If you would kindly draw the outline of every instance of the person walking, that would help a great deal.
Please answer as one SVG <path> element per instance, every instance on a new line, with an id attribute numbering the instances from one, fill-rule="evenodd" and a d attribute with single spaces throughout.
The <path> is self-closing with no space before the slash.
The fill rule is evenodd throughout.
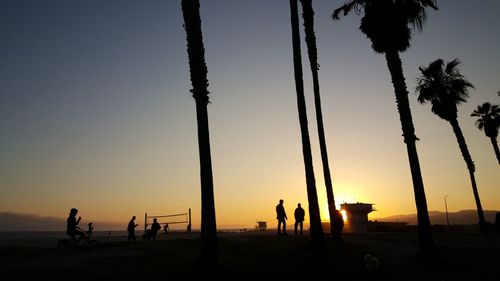
<path id="1" fill-rule="evenodd" d="M 278 227 L 277 229 L 278 235 L 287 235 L 286 230 L 286 223 L 287 217 L 283 204 L 284 202 L 282 198 L 281 200 L 280 198 L 279 203 L 276 207 L 277 218 L 278 222 Z M 281 230 L 282 228 L 282 232 Z"/>
<path id="2" fill-rule="evenodd" d="M 128 241 L 136 241 L 135 231 L 135 227 L 139 226 L 135 222 L 136 217 L 134 215 L 129 222 L 128 225 L 127 229 L 128 233 Z"/>
<path id="3" fill-rule="evenodd" d="M 305 211 L 304 210 L 301 206 L 301 203 L 298 203 L 296 210 L 295 208 L 294 217 L 295 219 L 294 232 L 296 236 L 298 233 L 298 228 L 300 228 L 300 235 L 303 235 L 303 224 L 305 215 Z"/>

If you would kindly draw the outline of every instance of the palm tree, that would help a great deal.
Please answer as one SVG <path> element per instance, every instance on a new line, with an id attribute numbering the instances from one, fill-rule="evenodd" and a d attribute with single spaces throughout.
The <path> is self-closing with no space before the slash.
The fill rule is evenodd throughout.
<path id="1" fill-rule="evenodd" d="M 408 93 L 403 72 L 402 63 L 399 54 L 409 48 L 413 29 L 421 30 L 426 19 L 426 8 L 430 7 L 437 10 L 435 0 L 352 0 L 335 10 L 332 16 L 335 20 L 339 19 L 340 14 L 347 15 L 351 10 L 359 14 L 364 13 L 361 19 L 360 30 L 372 41 L 372 47 L 376 53 L 384 53 L 391 76 L 396 98 L 396 102 L 402 128 L 404 141 L 406 144 L 412 178 L 418 219 L 419 246 L 420 252 L 424 255 L 430 255 L 433 251 L 433 242 L 424 187 L 416 146 L 416 138 L 408 97 Z"/>
<path id="2" fill-rule="evenodd" d="M 303 77 L 301 55 L 298 9 L 297 0 L 290 0 L 292 39 L 293 53 L 294 73 L 297 97 L 297 104 L 302 140 L 302 144 L 306 181 L 309 208 L 310 230 L 313 247 L 314 256 L 318 263 L 324 263 L 327 258 L 326 243 L 321 223 L 317 193 L 313 166 L 311 146 L 309 137 L 307 115 L 305 98 L 304 93 Z"/>
<path id="3" fill-rule="evenodd" d="M 332 236 L 336 235 L 332 221 L 334 217 L 336 209 L 329 164 L 326 141 L 323 122 L 321 100 L 318 73 L 319 67 L 315 33 L 314 30 L 314 11 L 312 7 L 312 0 L 300 0 L 302 6 L 304 23 L 305 37 L 313 80 L 313 87 L 315 104 L 317 125 L 323 169 L 328 204 L 328 208 L 330 220 L 330 228 Z"/>
<path id="4" fill-rule="evenodd" d="M 203 39 L 201 27 L 200 8 L 199 0 L 182 0 L 182 8 L 187 41 L 187 49 L 192 87 L 191 92 L 196 104 L 196 108 L 198 129 L 198 139 L 200 163 L 201 193 L 201 255 L 200 260 L 205 264 L 210 264 L 216 261 L 218 257 L 217 246 L 216 221 L 211 158 L 209 132 L 207 105 L 209 102 L 208 92 L 207 67 L 205 61 Z"/>
<path id="5" fill-rule="evenodd" d="M 475 111 L 470 115 L 474 117 L 480 117 L 476 120 L 475 124 L 480 130 L 484 130 L 486 136 L 490 138 L 492 144 L 498 161 L 500 165 L 500 151 L 496 140 L 500 126 L 500 107 L 497 105 L 493 105 L 488 102 L 481 105 L 479 105 Z"/>
<path id="6" fill-rule="evenodd" d="M 467 100 L 469 88 L 475 87 L 461 75 L 457 67 L 461 63 L 457 58 L 445 64 L 442 59 L 438 59 L 430 63 L 428 67 L 419 67 L 421 74 L 417 79 L 416 91 L 418 94 L 418 101 L 423 104 L 429 101 L 432 105 L 432 112 L 450 123 L 457 139 L 462 155 L 467 165 L 477 208 L 480 228 L 482 233 L 486 233 L 486 224 L 477 188 L 475 177 L 475 165 L 469 152 L 461 129 L 459 125 L 457 113 L 458 111 L 457 106 Z"/>

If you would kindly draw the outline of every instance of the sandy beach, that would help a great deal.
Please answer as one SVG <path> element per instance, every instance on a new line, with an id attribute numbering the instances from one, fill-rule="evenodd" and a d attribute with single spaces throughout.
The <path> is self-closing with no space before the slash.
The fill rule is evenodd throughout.
<path id="1" fill-rule="evenodd" d="M 424 261 L 416 255 L 418 243 L 416 233 L 384 233 L 344 234 L 346 250 L 337 250 L 329 237 L 327 243 L 330 256 L 325 265 L 319 269 L 312 264 L 311 242 L 308 235 L 278 237 L 272 229 L 267 231 L 223 232 L 218 233 L 219 261 L 213 272 L 215 280 L 400 280 L 498 280 L 497 270 L 500 265 L 500 235 L 493 233 L 486 237 L 469 233 L 434 233 L 436 255 L 432 260 Z M 173 232 L 159 235 L 156 241 L 138 241 L 134 243 L 128 243 L 124 232 L 99 232 L 94 237 L 100 244 L 83 244 L 75 248 L 57 247 L 57 242 L 65 236 L 58 232 L 14 233 L 2 232 L 0 236 L 0 268 L 3 280 L 127 280 L 137 279 L 198 280 L 207 278 L 198 268 L 196 263 L 200 248 L 199 233 Z M 378 259 L 380 265 L 373 269 L 366 266 L 364 257 L 368 254 Z"/>

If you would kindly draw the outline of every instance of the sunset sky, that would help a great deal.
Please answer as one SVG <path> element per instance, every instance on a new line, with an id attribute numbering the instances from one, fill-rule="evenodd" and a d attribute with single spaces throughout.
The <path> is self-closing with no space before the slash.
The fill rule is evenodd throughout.
<path id="1" fill-rule="evenodd" d="M 46 0 L 1 0 L 0 6 L 0 211 L 66 218 L 71 207 L 79 208 L 83 220 L 128 222 L 132 215 L 180 213 L 192 208 L 194 229 L 200 226 L 200 189 L 195 104 L 189 92 L 191 88 L 180 1 L 150 0 Z M 300 202 L 307 211 L 307 197 L 293 74 L 289 0 L 205 0 L 200 3 L 210 94 L 209 114 L 217 223 L 219 227 L 254 227 L 256 220 L 266 220 L 270 226 L 275 226 L 275 206 L 282 198 L 291 223 L 295 206 Z M 408 161 L 396 106 L 394 93 L 384 56 L 373 52 L 370 40 L 358 30 L 360 16 L 353 14 L 334 22 L 330 14 L 345 1 L 314 0 L 323 111 L 336 203 L 362 202 L 375 204 L 370 219 L 416 212 Z M 430 105 L 418 105 L 414 89 L 419 66 L 425 66 L 439 57 L 447 61 L 459 58 L 461 73 L 475 86 L 467 103 L 459 106 L 459 121 L 477 169 L 476 178 L 484 210 L 500 210 L 500 170 L 489 138 L 476 128 L 470 113 L 482 102 L 500 103 L 500 0 L 438 0 L 439 11 L 430 10 L 423 32 L 414 34 L 411 49 L 401 54 L 417 136 L 420 140 L 417 145 L 429 209 L 444 211 L 444 198 L 447 194 L 448 211 L 476 208 L 467 170 L 450 124 L 431 113 Z M 328 219 L 327 204 L 318 144 L 310 72 L 305 43 L 302 39 L 304 74 L 311 140 L 322 219 Z"/>

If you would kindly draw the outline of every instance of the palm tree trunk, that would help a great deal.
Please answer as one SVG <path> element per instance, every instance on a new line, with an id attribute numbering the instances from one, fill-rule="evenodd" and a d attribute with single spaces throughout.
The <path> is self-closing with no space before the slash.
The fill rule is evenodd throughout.
<path id="1" fill-rule="evenodd" d="M 216 261 L 218 257 L 217 248 L 216 220 L 211 157 L 207 105 L 209 101 L 208 93 L 207 67 L 205 62 L 203 40 L 201 28 L 201 20 L 199 10 L 200 7 L 199 0 L 182 0 L 182 8 L 186 33 L 191 82 L 193 87 L 192 93 L 196 103 L 196 107 L 198 130 L 198 139 L 200 163 L 201 203 L 201 255 L 200 259 L 204 265 L 211 264 Z"/>
<path id="2" fill-rule="evenodd" d="M 201 259 L 210 263 L 218 259 L 217 248 L 216 219 L 212 169 L 211 158 L 207 105 L 204 101 L 197 100 L 196 105 L 198 128 L 198 137 L 200 160 L 201 201 L 201 240 L 202 246 L 201 255 Z"/>
<path id="3" fill-rule="evenodd" d="M 316 117 L 321 156 L 328 204 L 328 208 L 330 220 L 330 229 L 332 237 L 336 234 L 332 222 L 336 209 L 329 165 L 328 155 L 322 115 L 322 111 L 318 72 L 319 68 L 317 51 L 316 40 L 314 29 L 314 11 L 312 7 L 312 0 L 301 0 L 303 11 L 305 34 L 305 40 L 308 48 L 308 52 L 313 81 L 313 88 L 315 101 Z"/>
<path id="4" fill-rule="evenodd" d="M 306 180 L 308 200 L 310 225 L 310 230 L 313 247 L 314 257 L 317 261 L 318 265 L 325 262 L 327 258 L 326 243 L 321 223 L 314 172 L 311 147 L 308 130 L 308 126 L 306 106 L 304 92 L 300 41 L 299 24 L 297 0 L 290 0 L 291 23 L 292 31 L 293 60 L 294 64 L 294 72 L 297 97 L 297 103 L 300 128 L 301 128 L 302 144 Z"/>
<path id="5" fill-rule="evenodd" d="M 471 181 L 473 192 L 478 214 L 480 230 L 482 234 L 486 234 L 487 232 L 485 219 L 477 187 L 474 172 L 475 174 L 475 165 L 468 150 L 463 134 L 458 122 L 457 118 L 449 120 L 454 132 L 461 151 L 463 157 L 467 165 Z"/>
<path id="6" fill-rule="evenodd" d="M 500 164 L 500 152 L 497 142 L 496 137 L 490 137 L 496 156 L 497 159 L 499 164 Z"/>
<path id="7" fill-rule="evenodd" d="M 416 146 L 417 137 L 415 135 L 413 122 L 408 97 L 408 93 L 403 73 L 402 64 L 399 54 L 396 50 L 388 50 L 385 54 L 387 63 L 391 76 L 392 81 L 395 91 L 396 101 L 403 133 L 404 141 L 406 144 L 409 161 L 413 184 L 415 200 L 417 210 L 419 241 L 419 248 L 421 253 L 426 256 L 433 255 L 433 242 L 424 187 Z"/>

